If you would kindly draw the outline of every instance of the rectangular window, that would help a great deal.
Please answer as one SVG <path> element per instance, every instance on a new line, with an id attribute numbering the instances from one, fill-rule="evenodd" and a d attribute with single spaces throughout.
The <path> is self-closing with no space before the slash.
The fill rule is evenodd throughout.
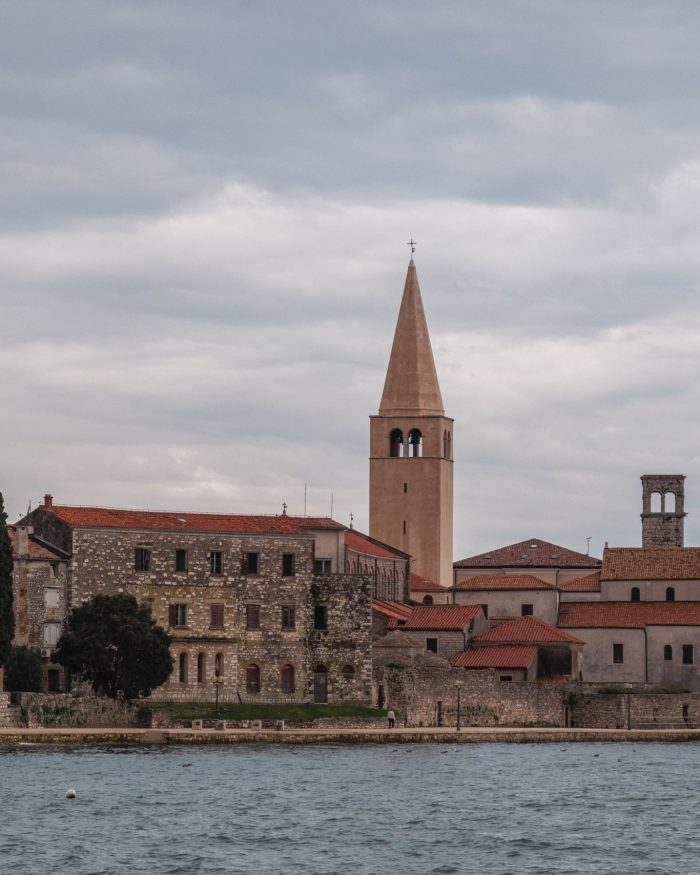
<path id="1" fill-rule="evenodd" d="M 224 628 L 224 605 L 219 603 L 210 605 L 210 628 Z"/>
<path id="2" fill-rule="evenodd" d="M 513 680 L 513 676 L 511 675 L 501 675 L 499 679 L 501 683 L 502 682 L 512 682 Z"/>
<path id="3" fill-rule="evenodd" d="M 624 660 L 624 649 L 622 643 L 613 643 L 613 663 L 618 664 L 623 664 Z"/>
<path id="4" fill-rule="evenodd" d="M 223 572 L 223 555 L 222 551 L 212 551 L 210 554 L 210 575 L 221 575 Z"/>
<path id="5" fill-rule="evenodd" d="M 243 574 L 257 574 L 259 566 L 259 554 L 255 552 L 247 552 L 249 553 L 244 553 L 242 557 L 241 570 Z"/>
<path id="6" fill-rule="evenodd" d="M 141 548 L 135 548 L 135 570 L 141 572 L 148 572 L 151 568 L 151 550 L 148 548 Z"/>
<path id="7" fill-rule="evenodd" d="M 314 562 L 314 574 L 319 575 L 326 575 L 331 573 L 331 559 L 315 559 Z"/>
<path id="8" fill-rule="evenodd" d="M 682 647 L 682 663 L 685 665 L 693 665 L 694 659 L 693 644 L 684 644 Z"/>
<path id="9" fill-rule="evenodd" d="M 57 608 L 59 605 L 60 595 L 60 591 L 55 588 L 48 588 L 44 591 L 45 603 L 45 607 L 50 608 Z"/>
<path id="10" fill-rule="evenodd" d="M 426 650 L 436 654 L 438 653 L 438 638 L 426 638 Z"/>
<path id="11" fill-rule="evenodd" d="M 295 554 L 291 554 L 285 553 L 282 558 L 282 576 L 295 576 Z"/>
<path id="12" fill-rule="evenodd" d="M 256 629 L 260 628 L 260 605 L 254 604 L 246 605 L 246 627 L 249 629 Z"/>
<path id="13" fill-rule="evenodd" d="M 170 627 L 180 628 L 188 626 L 188 605 L 184 603 L 169 604 L 169 623 Z"/>
<path id="14" fill-rule="evenodd" d="M 175 554 L 175 572 L 186 572 L 188 569 L 188 551 L 185 549 L 176 549 Z"/>
<path id="15" fill-rule="evenodd" d="M 44 626 L 44 645 L 50 647 L 56 646 L 60 637 L 61 629 L 60 624 L 56 623 L 46 623 Z"/>
<path id="16" fill-rule="evenodd" d="M 282 629 L 289 630 L 295 630 L 295 606 L 282 606 Z"/>
<path id="17" fill-rule="evenodd" d="M 403 485 L 403 490 L 404 494 L 407 494 L 408 488 L 407 489 L 408 485 L 407 482 L 404 482 Z"/>
<path id="18" fill-rule="evenodd" d="M 521 604 L 521 616 L 533 616 L 533 604 Z"/>
<path id="19" fill-rule="evenodd" d="M 319 630 L 327 630 L 327 607 L 324 605 L 316 605 L 314 609 L 314 629 Z"/>

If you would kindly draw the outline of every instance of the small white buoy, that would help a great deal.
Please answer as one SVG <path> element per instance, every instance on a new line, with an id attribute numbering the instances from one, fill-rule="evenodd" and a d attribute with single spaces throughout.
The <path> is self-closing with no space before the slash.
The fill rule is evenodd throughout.
<path id="1" fill-rule="evenodd" d="M 75 789 L 68 789 L 65 795 L 67 799 L 72 799 L 76 798 L 76 793 Z"/>

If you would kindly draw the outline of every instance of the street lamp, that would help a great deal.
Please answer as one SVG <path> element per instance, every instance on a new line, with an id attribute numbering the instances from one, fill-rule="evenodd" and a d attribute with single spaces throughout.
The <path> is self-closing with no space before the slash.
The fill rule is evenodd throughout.
<path id="1" fill-rule="evenodd" d="M 220 689 L 224 683 L 224 679 L 220 675 L 220 671 L 218 668 L 215 672 L 215 676 L 213 682 L 215 689 L 215 716 L 218 717 L 219 715 L 219 693 Z"/>
<path id="2" fill-rule="evenodd" d="M 457 731 L 461 731 L 460 696 L 460 691 L 464 681 L 458 680 L 453 682 L 456 689 L 457 699 L 457 721 L 456 725 Z"/>

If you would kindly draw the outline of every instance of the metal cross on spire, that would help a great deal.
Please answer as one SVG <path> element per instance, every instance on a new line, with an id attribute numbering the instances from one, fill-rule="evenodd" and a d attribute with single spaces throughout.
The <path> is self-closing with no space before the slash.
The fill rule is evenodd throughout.
<path id="1" fill-rule="evenodd" d="M 411 248 L 411 254 L 413 255 L 415 252 L 415 248 L 417 244 L 417 241 L 414 241 L 412 237 L 409 242 L 405 245 L 409 245 Z"/>

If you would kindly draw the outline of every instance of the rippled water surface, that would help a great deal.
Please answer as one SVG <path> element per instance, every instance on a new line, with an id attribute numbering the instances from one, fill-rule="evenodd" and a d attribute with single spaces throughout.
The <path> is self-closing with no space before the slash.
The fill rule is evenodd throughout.
<path id="1" fill-rule="evenodd" d="M 128 873 L 324 873 L 416 873 L 700 873 L 700 745 L 438 745 L 416 746 L 355 746 L 101 749 L 62 750 L 31 747 L 0 751 L 0 871 L 17 875 Z M 64 798 L 69 786 L 78 792 L 74 802 Z"/>

